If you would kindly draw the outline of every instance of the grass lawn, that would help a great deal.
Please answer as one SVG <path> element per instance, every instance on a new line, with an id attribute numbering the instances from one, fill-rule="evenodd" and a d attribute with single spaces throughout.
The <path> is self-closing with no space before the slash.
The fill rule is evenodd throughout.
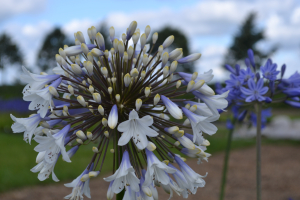
<path id="1" fill-rule="evenodd" d="M 43 182 L 40 182 L 37 178 L 37 174 L 33 174 L 30 169 L 35 166 L 36 153 L 33 149 L 36 145 L 35 141 L 30 145 L 22 140 L 22 134 L 2 134 L 0 136 L 0 155 L 1 159 L 0 166 L 0 192 L 2 192 L 21 187 L 53 183 L 52 178 L 50 178 Z M 91 151 L 93 144 L 82 146 L 72 159 L 72 163 L 65 162 L 60 158 L 55 168 L 55 172 L 58 178 L 62 181 L 71 180 L 75 178 L 80 174 L 90 161 L 93 152 Z M 224 150 L 226 146 L 226 141 L 227 133 L 226 129 L 222 128 L 213 136 L 205 137 L 210 141 L 211 145 L 208 149 L 208 152 L 213 154 Z M 233 149 L 240 148 L 246 148 L 255 144 L 255 139 L 248 139 L 246 140 L 237 140 L 233 141 L 232 146 Z M 264 139 L 263 144 L 276 144 L 281 145 L 285 144 L 294 145 L 300 145 L 300 142 L 296 141 L 284 141 Z M 112 156 L 107 156 L 103 167 L 102 174 L 108 173 L 112 167 Z"/>

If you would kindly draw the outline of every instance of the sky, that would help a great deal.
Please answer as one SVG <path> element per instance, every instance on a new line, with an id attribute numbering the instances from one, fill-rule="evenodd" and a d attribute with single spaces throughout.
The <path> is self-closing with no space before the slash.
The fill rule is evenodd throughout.
<path id="1" fill-rule="evenodd" d="M 116 0 L 112 1 L 92 0 L 81 1 L 77 0 L 0 0 L 0 33 L 5 32 L 11 35 L 14 42 L 19 45 L 24 56 L 26 65 L 34 72 L 39 72 L 35 65 L 37 53 L 46 35 L 56 27 L 61 27 L 64 33 L 73 38 L 74 32 L 81 31 L 86 35 L 87 29 L 93 25 L 97 27 L 104 20 L 108 26 L 114 26 L 117 36 L 121 37 L 132 20 L 136 20 L 141 31 L 149 24 L 153 31 L 168 25 L 181 30 L 188 36 L 191 52 L 198 52 L 203 55 L 196 63 L 196 69 L 200 74 L 213 68 L 216 81 L 222 81 L 228 77 L 221 65 L 225 54 L 232 41 L 233 35 L 237 33 L 239 27 L 249 13 L 253 11 L 257 13 L 257 27 L 265 30 L 266 40 L 257 44 L 260 49 L 267 50 L 274 45 L 279 45 L 279 50 L 271 57 L 278 65 L 287 64 L 286 75 L 290 75 L 297 70 L 300 70 L 299 62 L 300 54 L 300 1 L 294 0 L 202 0 L 151 0 L 147 1 L 127 0 Z M 16 69 L 10 68 L 6 71 L 5 82 L 10 83 L 18 77 L 18 73 L 14 73 Z"/>

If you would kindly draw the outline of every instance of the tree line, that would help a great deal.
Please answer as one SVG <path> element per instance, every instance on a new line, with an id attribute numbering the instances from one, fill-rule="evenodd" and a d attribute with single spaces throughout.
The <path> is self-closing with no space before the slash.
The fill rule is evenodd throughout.
<path id="1" fill-rule="evenodd" d="M 262 58 L 267 58 L 278 49 L 276 46 L 272 47 L 268 52 L 263 52 L 258 49 L 257 43 L 265 39 L 264 30 L 258 30 L 255 25 L 256 13 L 250 13 L 241 25 L 238 31 L 233 37 L 231 46 L 229 46 L 222 65 L 228 64 L 234 67 L 235 63 L 242 61 L 247 57 L 247 50 L 251 48 L 255 54 Z M 55 56 L 58 52 L 58 49 L 64 47 L 64 45 L 73 45 L 73 41 L 64 34 L 59 27 L 57 27 L 46 35 L 38 52 L 36 63 L 40 70 L 46 72 L 53 68 L 56 64 Z M 0 84 L 4 84 L 4 71 L 9 68 L 14 67 L 19 67 L 24 64 L 23 54 L 18 45 L 12 40 L 11 36 L 6 33 L 2 33 L 0 36 L 0 63 L 1 77 Z M 188 38 L 180 29 L 174 27 L 168 26 L 153 32 L 158 32 L 159 36 L 153 51 L 154 53 L 158 48 L 158 44 L 162 44 L 167 36 L 173 35 L 177 38 L 169 49 L 182 48 L 184 57 L 191 53 Z M 98 32 L 101 32 L 104 38 L 109 38 L 109 27 L 107 27 L 106 23 L 101 23 L 98 28 Z M 179 66 L 178 67 L 180 71 L 190 72 L 194 71 L 194 65 L 192 64 Z M 112 46 L 108 39 L 106 39 L 105 47 L 109 50 Z M 261 64 L 262 60 L 257 60 L 257 64 Z"/>

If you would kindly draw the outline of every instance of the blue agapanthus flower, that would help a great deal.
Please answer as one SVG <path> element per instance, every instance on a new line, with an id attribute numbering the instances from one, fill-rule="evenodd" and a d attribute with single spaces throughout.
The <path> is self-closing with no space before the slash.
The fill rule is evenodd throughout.
<path id="1" fill-rule="evenodd" d="M 271 81 L 275 81 L 277 77 L 277 76 L 280 72 L 281 71 L 277 71 L 277 65 L 276 63 L 272 63 L 271 59 L 268 59 L 265 65 L 263 66 L 261 66 L 260 70 L 261 70 L 263 77 Z"/>
<path id="2" fill-rule="evenodd" d="M 264 87 L 264 83 L 263 79 L 259 79 L 257 83 L 256 84 L 252 78 L 248 80 L 248 85 L 249 89 L 245 88 L 246 87 L 241 87 L 241 91 L 248 97 L 244 100 L 247 102 L 251 102 L 256 100 L 260 102 L 266 100 L 266 97 L 262 96 L 265 95 L 267 93 L 268 89 L 268 87 Z"/>

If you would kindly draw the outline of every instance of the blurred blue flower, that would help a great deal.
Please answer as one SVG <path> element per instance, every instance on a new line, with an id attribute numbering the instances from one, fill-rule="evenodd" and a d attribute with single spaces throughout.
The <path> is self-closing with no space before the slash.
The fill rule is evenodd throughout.
<path id="1" fill-rule="evenodd" d="M 260 68 L 261 71 L 263 75 L 263 77 L 271 81 L 275 81 L 277 76 L 280 72 L 280 71 L 275 70 L 277 69 L 277 65 L 275 62 L 274 65 L 270 59 L 268 59 L 265 65 Z"/>
<path id="2" fill-rule="evenodd" d="M 263 95 L 267 93 L 268 89 L 268 87 L 264 87 L 264 83 L 263 79 L 258 80 L 258 81 L 256 84 L 252 78 L 248 80 L 248 85 L 249 89 L 245 88 L 246 87 L 241 87 L 241 91 L 247 96 L 249 96 L 244 100 L 247 102 L 251 102 L 256 100 L 261 102 L 262 101 L 266 100 L 266 99 Z"/>

